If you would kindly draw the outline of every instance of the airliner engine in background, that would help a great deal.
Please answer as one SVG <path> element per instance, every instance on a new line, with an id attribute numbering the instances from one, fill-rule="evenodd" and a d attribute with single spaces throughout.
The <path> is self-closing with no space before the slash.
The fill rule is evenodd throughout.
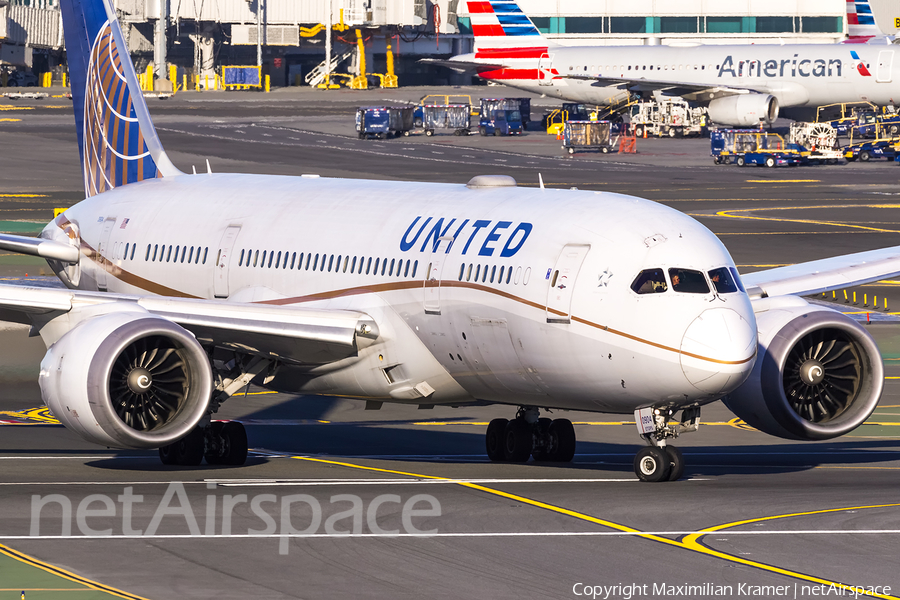
<path id="1" fill-rule="evenodd" d="M 69 290 L 0 285 L 0 319 L 31 325 L 48 346 L 39 377 L 44 402 L 63 424 L 90 442 L 117 448 L 158 448 L 166 464 L 243 463 L 247 454 L 247 435 L 241 423 L 212 420 L 218 406 L 252 381 L 273 390 L 299 394 L 335 394 L 372 403 L 395 402 L 418 406 L 496 403 L 518 407 L 514 418 L 492 420 L 486 432 L 486 454 L 496 461 L 571 461 L 577 445 L 571 421 L 539 417 L 542 409 L 581 410 L 634 415 L 644 447 L 635 458 L 635 474 L 647 481 L 679 479 L 685 464 L 670 440 L 698 427 L 701 406 L 720 399 L 749 424 L 771 434 L 794 440 L 822 440 L 845 434 L 865 421 L 880 399 L 883 376 L 881 357 L 870 335 L 850 318 L 797 296 L 900 275 L 900 248 L 890 248 L 739 276 L 725 246 L 695 219 L 656 203 L 613 193 L 520 188 L 507 176 L 479 176 L 463 185 L 231 174 L 183 174 L 168 159 L 152 125 L 110 0 L 61 0 L 86 197 L 46 226 L 39 238 L 0 235 L 0 248 L 44 257 Z"/>
<path id="2" fill-rule="evenodd" d="M 644 97 L 656 95 L 680 96 L 694 104 L 708 107 L 709 118 L 716 124 L 745 127 L 771 124 L 780 115 L 796 119 L 816 118 L 816 107 L 830 104 L 866 101 L 879 105 L 890 105 L 900 100 L 900 60 L 894 61 L 895 47 L 885 43 L 828 44 L 656 46 L 562 46 L 544 38 L 514 0 L 468 0 L 467 5 L 475 40 L 475 53 L 435 62 L 458 70 L 475 70 L 481 78 L 540 94 L 573 101 L 606 106 L 618 104 L 635 94 Z M 861 31 L 855 28 L 850 42 L 873 40 L 875 26 L 867 2 L 847 3 L 856 10 L 868 11 L 868 15 L 858 15 L 866 24 Z"/>

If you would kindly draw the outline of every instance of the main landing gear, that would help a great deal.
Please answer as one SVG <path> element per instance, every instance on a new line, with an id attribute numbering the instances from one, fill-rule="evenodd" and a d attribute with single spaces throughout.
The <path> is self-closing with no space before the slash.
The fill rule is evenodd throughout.
<path id="1" fill-rule="evenodd" d="M 165 465 L 198 466 L 205 457 L 208 465 L 244 465 L 248 451 L 248 442 L 245 428 L 239 421 L 217 421 L 209 423 L 207 427 L 198 427 L 185 437 L 173 444 L 159 448 L 160 461 Z"/>
<path id="2" fill-rule="evenodd" d="M 670 408 L 646 408 L 635 411 L 635 420 L 641 435 L 649 445 L 638 452 L 634 460 L 634 471 L 640 480 L 649 482 L 672 481 L 678 480 L 683 476 L 685 465 L 682 453 L 679 449 L 667 444 L 668 438 L 675 438 L 684 433 L 695 431 L 699 428 L 700 407 L 690 407 L 683 410 L 681 422 L 672 426 L 668 423 L 677 410 Z"/>
<path id="3" fill-rule="evenodd" d="M 486 439 L 487 453 L 491 461 L 526 462 L 531 455 L 535 461 L 548 462 L 570 462 L 574 457 L 576 441 L 574 428 L 570 420 L 562 419 L 539 418 L 539 408 L 533 407 L 520 407 L 514 420 L 509 420 L 500 418 L 492 420 L 487 428 Z"/>
<path id="4" fill-rule="evenodd" d="M 248 441 L 245 427 L 238 421 L 211 421 L 210 416 L 217 412 L 221 403 L 246 386 L 257 376 L 268 370 L 263 379 L 264 385 L 271 381 L 277 369 L 277 363 L 261 357 L 244 355 L 236 355 L 229 361 L 219 360 L 210 355 L 212 365 L 217 384 L 209 404 L 208 413 L 200 425 L 185 437 L 172 444 L 159 448 L 159 455 L 162 463 L 167 465 L 198 466 L 205 457 L 207 464 L 239 466 L 245 463 L 248 452 Z"/>

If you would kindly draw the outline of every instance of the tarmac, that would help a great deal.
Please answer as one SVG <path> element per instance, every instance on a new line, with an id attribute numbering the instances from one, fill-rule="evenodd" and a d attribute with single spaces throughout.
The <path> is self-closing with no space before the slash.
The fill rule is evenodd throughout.
<path id="1" fill-rule="evenodd" d="M 661 485 L 639 483 L 631 468 L 640 440 L 629 416 L 567 412 L 560 414 L 576 423 L 577 453 L 573 464 L 491 464 L 484 453 L 484 429 L 491 418 L 513 416 L 514 406 L 418 409 L 387 404 L 373 412 L 356 400 L 274 394 L 255 388 L 226 402 L 220 415 L 245 421 L 253 451 L 245 467 L 163 468 L 153 452 L 107 450 L 84 443 L 42 411 L 36 377 L 44 345 L 19 325 L 0 330 L 0 516 L 0 600 L 26 592 L 28 598 L 561 598 L 566 597 L 811 598 L 837 584 L 871 587 L 878 597 L 900 597 L 895 555 L 900 535 L 900 503 L 897 499 L 900 408 L 900 337 L 893 309 L 900 309 L 899 282 L 887 281 L 815 298 L 861 320 L 879 343 L 885 366 L 885 393 L 869 422 L 847 436 L 823 443 L 775 439 L 743 425 L 719 402 L 704 408 L 700 430 L 677 439 L 688 463 L 683 480 Z M 586 153 L 568 157 L 555 138 L 537 130 L 516 138 L 419 134 L 385 141 L 357 139 L 353 122 L 356 106 L 414 101 L 429 93 L 465 93 L 474 97 L 520 95 L 503 87 L 322 92 L 295 88 L 264 93 L 187 92 L 147 101 L 168 154 L 182 170 L 251 172 L 464 183 L 477 174 L 506 173 L 525 186 L 569 187 L 638 195 L 679 208 L 718 234 L 742 272 L 900 244 L 900 186 L 896 164 L 879 162 L 772 169 L 713 165 L 707 139 L 639 139 L 637 155 Z M 71 105 L 66 99 L 0 100 L 0 232 L 37 233 L 52 213 L 83 198 Z M 13 282 L 53 284 L 40 260 L 0 255 L 0 275 Z M 533 115 L 556 104 L 548 99 L 534 98 Z"/>

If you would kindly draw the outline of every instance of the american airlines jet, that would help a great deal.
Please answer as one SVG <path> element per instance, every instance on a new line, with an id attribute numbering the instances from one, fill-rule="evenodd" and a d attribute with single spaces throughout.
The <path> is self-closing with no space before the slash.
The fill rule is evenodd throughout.
<path id="1" fill-rule="evenodd" d="M 543 37 L 514 0 L 468 0 L 467 5 L 475 40 L 475 53 L 457 56 L 445 61 L 432 61 L 452 68 L 476 70 L 480 77 L 524 90 L 567 100 L 607 106 L 628 98 L 630 94 L 680 96 L 697 105 L 707 106 L 710 119 L 720 125 L 743 126 L 770 124 L 780 115 L 796 119 L 815 118 L 817 106 L 846 102 L 868 101 L 882 106 L 900 102 L 900 60 L 894 61 L 895 47 L 885 44 L 704 45 L 689 47 L 655 46 L 560 46 Z M 867 2 L 851 2 L 856 22 L 866 26 L 860 31 L 851 27 L 852 41 L 868 41 L 878 32 Z"/>
<path id="2" fill-rule="evenodd" d="M 900 246 L 740 276 L 726 248 L 708 229 L 682 213 L 650 201 L 606 192 L 518 188 L 510 176 L 484 175 L 459 185 L 234 174 L 184 174 L 168 159 L 151 121 L 110 0 L 61 0 L 86 198 L 50 222 L 38 238 L 0 235 L 1 248 L 45 258 L 68 290 L 0 285 L 0 319 L 27 324 L 48 346 L 39 377 L 43 400 L 62 423 L 90 442 L 114 448 L 155 449 L 166 464 L 243 464 L 248 451 L 244 426 L 212 419 L 220 405 L 251 382 L 292 394 L 334 394 L 378 405 L 386 401 L 418 406 L 494 403 L 511 406 L 511 419 L 492 420 L 486 434 L 486 453 L 494 461 L 572 461 L 576 433 L 570 420 L 541 418 L 541 409 L 569 409 L 633 415 L 643 447 L 634 459 L 636 476 L 649 482 L 679 479 L 685 464 L 672 439 L 698 428 L 701 407 L 720 399 L 749 424 L 773 435 L 795 440 L 823 440 L 846 434 L 865 421 L 880 399 L 883 377 L 881 354 L 869 334 L 848 317 L 798 296 L 900 274 Z"/>

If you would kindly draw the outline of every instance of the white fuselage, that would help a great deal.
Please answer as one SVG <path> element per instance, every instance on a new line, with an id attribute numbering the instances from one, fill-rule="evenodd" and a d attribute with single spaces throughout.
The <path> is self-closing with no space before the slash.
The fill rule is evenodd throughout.
<path id="1" fill-rule="evenodd" d="M 502 62 L 511 68 L 487 72 L 486 77 L 511 86 L 568 100 L 605 105 L 623 98 L 625 88 L 640 87 L 640 79 L 656 82 L 702 86 L 746 89 L 775 96 L 782 108 L 819 106 L 833 103 L 867 101 L 882 105 L 892 104 L 900 98 L 900 60 L 895 60 L 893 46 L 856 44 L 774 45 L 755 44 L 681 47 L 659 46 L 595 47 L 548 47 L 544 58 L 496 58 L 497 51 L 488 55 L 481 51 L 459 58 L 476 62 Z M 573 79 L 573 75 L 623 79 L 622 89 L 605 82 Z"/>
<path id="2" fill-rule="evenodd" d="M 81 236 L 82 258 L 77 288 L 136 294 L 155 294 L 363 311 L 375 319 L 381 332 L 377 342 L 351 358 L 324 365 L 282 365 L 270 386 L 284 391 L 335 394 L 358 398 L 426 404 L 454 404 L 477 401 L 628 413 L 638 407 L 701 404 L 720 397 L 740 384 L 752 369 L 756 350 L 756 324 L 746 293 L 677 293 L 636 294 L 630 286 L 642 269 L 679 267 L 700 271 L 735 266 L 723 244 L 702 225 L 677 211 L 649 201 L 611 193 L 336 179 L 215 174 L 168 177 L 129 185 L 89 198 L 66 211 L 44 231 L 54 237 L 66 221 L 76 224 Z"/>

